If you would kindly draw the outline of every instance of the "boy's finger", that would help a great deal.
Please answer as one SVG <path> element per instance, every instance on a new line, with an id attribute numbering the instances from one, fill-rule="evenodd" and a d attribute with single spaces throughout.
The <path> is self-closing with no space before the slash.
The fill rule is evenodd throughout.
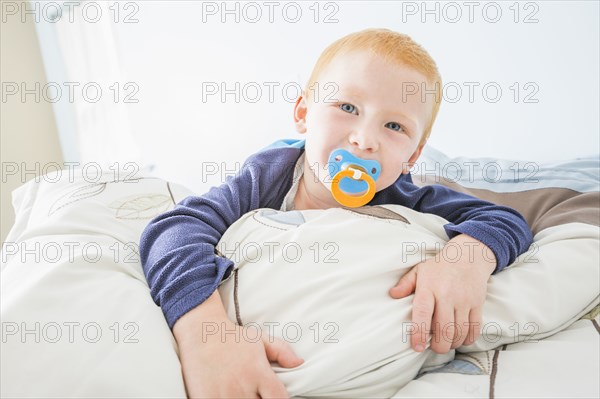
<path id="1" fill-rule="evenodd" d="M 482 323 L 482 307 L 477 307 L 479 308 L 474 308 L 470 310 L 469 317 L 469 328 L 466 340 L 465 339 L 464 345 L 469 345 L 476 341 L 479 337 L 481 333 Z"/>
<path id="2" fill-rule="evenodd" d="M 452 342 L 451 349 L 454 349 L 462 345 L 465 341 L 468 335 L 469 331 L 469 327 L 468 323 L 469 317 L 469 310 L 465 311 L 455 310 L 454 315 L 454 320 L 456 328 L 454 336 Z"/>
<path id="3" fill-rule="evenodd" d="M 415 291 L 417 278 L 416 267 L 411 268 L 405 275 L 401 277 L 397 284 L 389 290 L 390 296 L 395 299 L 399 299 L 411 295 Z"/>
<path id="4" fill-rule="evenodd" d="M 278 338 L 271 337 L 267 338 L 263 337 L 263 341 L 267 357 L 269 361 L 276 362 L 282 367 L 287 368 L 291 368 L 296 367 L 302 364 L 305 361 L 296 355 L 288 343 Z"/>
<path id="5" fill-rule="evenodd" d="M 455 335 L 456 329 L 454 321 L 454 307 L 438 300 L 435 305 L 434 315 L 432 322 L 432 337 L 430 346 L 433 351 L 440 354 L 447 353 L 450 349 Z"/>
<path id="6" fill-rule="evenodd" d="M 260 383 L 258 387 L 258 392 L 261 398 L 289 398 L 289 395 L 283 383 L 278 379 L 276 374 L 273 371 L 270 376 Z"/>
<path id="7" fill-rule="evenodd" d="M 421 289 L 416 291 L 415 296 L 413 301 L 412 320 L 416 327 L 415 334 L 412 335 L 411 340 L 411 345 L 414 350 L 421 353 L 425 348 L 429 336 L 435 303 L 435 299 L 432 292 L 424 288 Z"/>

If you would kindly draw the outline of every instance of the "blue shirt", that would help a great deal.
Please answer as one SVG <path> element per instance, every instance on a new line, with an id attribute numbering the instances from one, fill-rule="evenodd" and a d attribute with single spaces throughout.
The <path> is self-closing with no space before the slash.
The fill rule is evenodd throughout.
<path id="1" fill-rule="evenodd" d="M 187 197 L 173 209 L 154 218 L 143 231 L 140 242 L 140 257 L 153 300 L 161 307 L 171 328 L 180 317 L 206 300 L 217 288 L 222 279 L 233 270 L 233 261 L 215 254 L 215 247 L 226 230 L 245 213 L 260 208 L 280 209 L 283 201 L 291 187 L 295 165 L 304 150 L 304 141 L 287 141 L 279 142 L 249 157 L 236 176 L 230 176 L 223 185 L 211 188 L 205 195 Z M 496 205 L 439 185 L 420 187 L 413 184 L 411 174 L 402 174 L 393 185 L 377 193 L 368 205 L 397 204 L 425 213 L 435 214 L 449 221 L 444 228 L 450 238 L 462 233 L 469 235 L 487 245 L 496 256 L 497 263 L 494 274 L 511 263 L 532 244 L 532 233 L 522 216 L 516 211 L 508 207 Z"/>

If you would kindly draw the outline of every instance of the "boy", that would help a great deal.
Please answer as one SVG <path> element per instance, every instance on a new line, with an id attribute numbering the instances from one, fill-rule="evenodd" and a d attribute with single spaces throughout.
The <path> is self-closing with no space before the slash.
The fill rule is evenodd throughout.
<path id="1" fill-rule="evenodd" d="M 434 62 L 424 49 L 407 36 L 381 29 L 371 29 L 349 35 L 331 44 L 320 57 L 307 85 L 306 96 L 298 99 L 294 109 L 295 129 L 306 137 L 306 141 L 262 151 L 250 157 L 238 175 L 201 197 L 188 197 L 173 210 L 154 219 L 142 235 L 140 248 L 143 266 L 154 300 L 161 306 L 178 342 L 186 387 L 190 396 L 233 397 L 282 397 L 288 394 L 271 369 L 268 360 L 277 362 L 284 367 L 295 367 L 303 363 L 284 341 L 236 342 L 234 331 L 243 328 L 228 320 L 216 289 L 220 281 L 231 272 L 232 262 L 215 254 L 215 247 L 225 230 L 245 213 L 258 208 L 291 209 L 325 209 L 339 206 L 331 194 L 331 180 L 327 174 L 328 155 L 335 149 L 342 148 L 359 158 L 378 161 L 382 171 L 376 183 L 377 194 L 369 204 L 398 204 L 423 212 L 436 214 L 451 222 L 445 226 L 454 248 L 462 248 L 462 257 L 450 263 L 445 256 L 429 259 L 414 267 L 389 292 L 394 299 L 415 293 L 412 318 L 418 327 L 411 341 L 414 350 L 423 351 L 432 331 L 431 350 L 442 353 L 477 339 L 488 277 L 510 263 L 532 243 L 531 232 L 522 217 L 512 209 L 494 205 L 440 186 L 416 187 L 408 171 L 418 158 L 429 135 L 440 104 L 441 79 Z M 202 323 L 208 321 L 229 326 L 231 339 L 201 339 Z M 326 83 L 336 84 L 335 101 L 310 96 L 316 82 L 320 88 Z M 452 322 L 469 328 L 449 331 L 449 339 L 440 339 L 440 327 Z"/>

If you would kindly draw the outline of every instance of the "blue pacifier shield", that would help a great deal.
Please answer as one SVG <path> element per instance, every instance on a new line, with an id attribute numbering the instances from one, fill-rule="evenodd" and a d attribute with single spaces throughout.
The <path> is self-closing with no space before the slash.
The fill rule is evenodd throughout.
<path id="1" fill-rule="evenodd" d="M 349 152 L 343 149 L 336 149 L 330 154 L 328 162 L 328 170 L 330 178 L 333 179 L 336 174 L 352 166 L 362 168 L 375 182 L 380 175 L 381 169 L 379 162 L 372 160 L 367 160 L 356 157 Z M 344 192 L 350 194 L 357 194 L 368 190 L 368 184 L 363 180 L 355 180 L 351 178 L 345 177 L 340 181 L 339 188 Z"/>

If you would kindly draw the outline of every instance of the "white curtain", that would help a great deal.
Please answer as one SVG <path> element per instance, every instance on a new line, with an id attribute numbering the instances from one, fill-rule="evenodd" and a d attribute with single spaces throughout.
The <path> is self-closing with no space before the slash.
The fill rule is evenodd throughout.
<path id="1" fill-rule="evenodd" d="M 140 150 L 133 137 L 127 107 L 136 106 L 139 87 L 136 83 L 127 81 L 120 67 L 114 33 L 114 11 L 109 9 L 111 3 L 100 1 L 83 1 L 74 6 L 63 8 L 62 13 L 56 22 L 52 24 L 55 31 L 55 37 L 62 60 L 64 82 L 60 82 L 62 93 L 61 101 L 69 101 L 71 115 L 57 116 L 72 118 L 74 123 L 74 134 L 66 140 L 76 140 L 79 162 L 96 162 L 104 166 L 114 166 L 117 162 L 121 164 L 132 162 L 139 164 L 141 160 Z"/>

